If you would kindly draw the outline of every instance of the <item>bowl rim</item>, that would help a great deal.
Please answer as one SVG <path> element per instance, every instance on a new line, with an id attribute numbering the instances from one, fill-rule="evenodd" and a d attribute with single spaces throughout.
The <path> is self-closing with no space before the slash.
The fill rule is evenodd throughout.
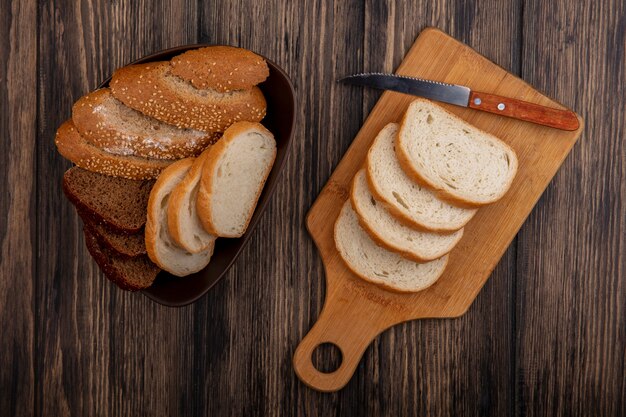
<path id="1" fill-rule="evenodd" d="M 281 177 L 292 147 L 297 113 L 296 94 L 292 81 L 284 69 L 263 55 L 253 51 L 266 61 L 271 70 L 277 71 L 287 83 L 292 104 L 293 116 L 289 128 L 289 134 L 284 151 L 284 157 L 272 167 L 272 171 L 278 169 L 276 180 L 270 184 L 266 183 L 261 193 L 269 193 L 268 198 L 263 201 L 259 201 L 253 214 L 260 210 L 264 212 L 274 194 L 277 185 Z M 221 273 L 211 284 L 183 302 L 167 302 L 151 293 L 149 287 L 140 291 L 145 297 L 158 304 L 169 307 L 183 307 L 194 303 L 204 296 L 226 275 L 240 255 L 252 235 L 256 227 L 262 216 L 260 215 L 251 220 L 246 233 L 238 239 L 242 240 L 231 259 Z M 120 67 L 157 61 L 163 59 L 163 57 L 205 47 L 216 46 L 224 46 L 235 47 L 231 45 L 198 43 L 177 46 L 158 51 L 134 60 Z M 98 85 L 97 89 L 108 87 L 113 75 L 112 73 Z"/>

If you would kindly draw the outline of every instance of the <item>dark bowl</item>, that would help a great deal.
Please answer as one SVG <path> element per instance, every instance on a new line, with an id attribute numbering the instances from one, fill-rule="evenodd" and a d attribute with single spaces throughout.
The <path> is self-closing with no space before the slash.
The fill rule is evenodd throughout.
<path id="1" fill-rule="evenodd" d="M 145 296 L 160 304 L 173 307 L 180 307 L 194 302 L 208 292 L 226 273 L 238 256 L 252 234 L 275 189 L 290 149 L 295 122 L 295 93 L 291 82 L 285 71 L 265 57 L 270 70 L 268 79 L 259 85 L 267 101 L 267 114 L 262 123 L 273 133 L 277 143 L 277 156 L 246 232 L 241 238 L 221 238 L 217 239 L 213 256 L 208 266 L 198 273 L 182 278 L 177 277 L 161 271 L 152 287 L 142 291 Z M 186 51 L 211 45 L 199 44 L 175 47 L 153 54 L 132 62 L 134 64 L 166 60 Z M 109 76 L 99 87 L 107 87 L 111 79 Z"/>

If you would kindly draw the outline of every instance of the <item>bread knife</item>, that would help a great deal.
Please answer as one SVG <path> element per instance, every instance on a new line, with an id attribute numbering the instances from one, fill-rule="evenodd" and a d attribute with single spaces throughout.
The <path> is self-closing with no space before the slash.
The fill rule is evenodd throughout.
<path id="1" fill-rule="evenodd" d="M 374 73 L 361 73 L 341 78 L 339 82 L 399 92 L 459 106 L 466 107 L 555 128 L 563 130 L 573 131 L 579 129 L 579 122 L 575 113 L 569 110 L 556 109 L 520 100 L 488 93 L 473 91 L 467 86 L 451 84 L 423 79 L 392 74 Z"/>

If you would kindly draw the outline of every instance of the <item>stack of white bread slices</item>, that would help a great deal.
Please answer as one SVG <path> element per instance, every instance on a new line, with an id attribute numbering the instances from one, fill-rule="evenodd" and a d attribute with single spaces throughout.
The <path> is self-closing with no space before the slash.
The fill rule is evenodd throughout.
<path id="1" fill-rule="evenodd" d="M 501 140 L 471 125 L 439 106 L 425 99 L 417 99 L 410 104 L 400 124 L 390 123 L 382 129 L 375 139 L 368 153 L 365 165 L 354 177 L 349 201 L 344 204 L 335 224 L 334 238 L 337 249 L 345 263 L 357 276 L 390 290 L 401 292 L 416 292 L 429 287 L 441 276 L 446 266 L 449 254 L 462 237 L 464 227 L 474 215 L 479 207 L 499 200 L 508 190 L 516 174 L 518 162 L 515 152 Z"/>
<path id="2" fill-rule="evenodd" d="M 246 231 L 259 197 L 276 158 L 276 143 L 272 133 L 259 123 L 242 121 L 231 125 L 216 144 L 210 147 L 197 157 L 183 159 L 172 164 L 163 171 L 154 185 L 149 196 L 145 234 L 146 249 L 150 259 L 162 269 L 178 276 L 185 276 L 202 270 L 210 261 L 217 237 L 240 237 Z"/>

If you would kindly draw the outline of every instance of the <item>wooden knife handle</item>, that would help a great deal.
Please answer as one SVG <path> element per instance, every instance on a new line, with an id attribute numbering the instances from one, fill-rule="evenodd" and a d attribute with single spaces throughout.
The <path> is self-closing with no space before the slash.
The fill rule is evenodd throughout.
<path id="1" fill-rule="evenodd" d="M 539 105 L 519 100 L 487 93 L 472 91 L 470 94 L 469 107 L 475 109 L 497 114 L 530 122 L 564 130 L 573 131 L 578 129 L 579 123 L 577 116 L 574 112 L 567 110 L 562 110 Z"/>

